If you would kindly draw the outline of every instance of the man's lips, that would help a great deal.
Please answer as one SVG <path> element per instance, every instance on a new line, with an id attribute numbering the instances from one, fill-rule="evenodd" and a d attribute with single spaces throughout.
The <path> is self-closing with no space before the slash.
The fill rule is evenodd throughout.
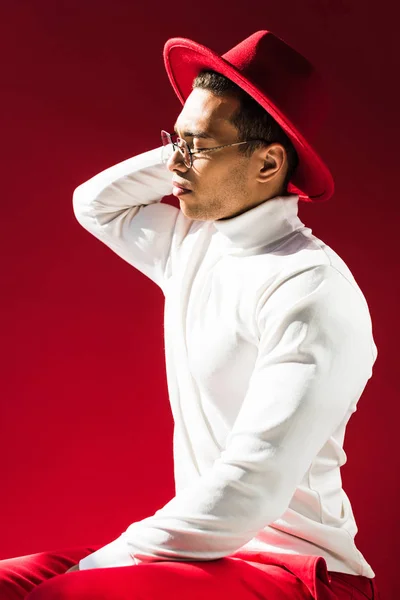
<path id="1" fill-rule="evenodd" d="M 187 191 L 191 191 L 189 187 L 181 184 L 175 183 L 177 182 L 172 182 L 174 187 Z"/>

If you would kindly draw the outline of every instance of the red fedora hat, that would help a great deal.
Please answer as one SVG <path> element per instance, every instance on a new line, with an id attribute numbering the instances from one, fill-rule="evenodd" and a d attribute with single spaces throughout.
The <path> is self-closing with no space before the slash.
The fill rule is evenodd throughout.
<path id="1" fill-rule="evenodd" d="M 169 39 L 164 46 L 163 57 L 169 79 L 180 101 L 183 105 L 192 90 L 192 82 L 202 69 L 211 69 L 225 76 L 235 83 L 261 105 L 279 124 L 291 140 L 298 154 L 299 162 L 297 169 L 288 186 L 288 192 L 299 195 L 300 200 L 311 202 L 328 200 L 334 192 L 334 183 L 330 171 L 312 145 L 313 138 L 326 117 L 329 104 L 329 98 L 323 82 L 311 63 L 270 31 L 262 30 L 256 32 L 221 56 L 208 48 L 189 39 L 177 37 Z"/>

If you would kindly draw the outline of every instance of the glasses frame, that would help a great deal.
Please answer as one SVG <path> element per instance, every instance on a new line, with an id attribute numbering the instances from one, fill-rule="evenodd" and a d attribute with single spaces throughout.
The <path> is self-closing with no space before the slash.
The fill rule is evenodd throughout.
<path id="1" fill-rule="evenodd" d="M 187 142 L 182 138 L 178 137 L 176 143 L 172 139 L 172 134 L 171 134 L 164 130 L 161 130 L 161 139 L 163 142 L 163 134 L 167 134 L 166 135 L 173 148 L 174 153 L 178 149 L 184 160 L 184 163 L 187 168 L 191 168 L 193 165 L 193 156 L 199 153 L 212 151 L 227 147 L 239 145 L 252 142 L 260 141 L 265 143 L 269 145 L 274 142 L 269 142 L 263 139 L 253 139 L 234 143 L 222 145 L 210 148 L 206 148 L 198 149 L 194 151 L 191 150 Z M 186 145 L 189 154 L 190 164 L 188 165 L 185 161 L 185 157 L 183 152 L 179 145 L 181 142 Z M 165 144 L 162 145 L 165 146 Z"/>

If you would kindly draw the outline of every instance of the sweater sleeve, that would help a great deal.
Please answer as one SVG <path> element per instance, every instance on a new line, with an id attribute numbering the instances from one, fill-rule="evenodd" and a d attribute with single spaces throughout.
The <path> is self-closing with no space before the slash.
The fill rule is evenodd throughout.
<path id="1" fill-rule="evenodd" d="M 161 147 L 140 154 L 108 168 L 77 187 L 73 195 L 73 208 L 76 219 L 82 226 L 126 261 L 147 276 L 162 288 L 175 225 L 180 210 L 172 206 L 161 203 L 162 197 L 172 193 L 172 175 L 161 161 Z"/>
<path id="2" fill-rule="evenodd" d="M 243 402 L 220 456 L 196 482 L 183 489 L 154 515 L 132 524 L 115 540 L 80 561 L 80 568 L 85 569 L 170 560 L 185 561 L 213 560 L 235 553 L 263 528 L 284 514 L 297 487 L 317 454 L 348 413 L 353 410 L 371 374 L 376 355 L 369 312 L 363 299 L 353 284 L 331 266 L 320 265 L 288 277 L 272 291 L 267 288 L 259 291 L 254 317 L 258 333 L 258 355 Z"/>

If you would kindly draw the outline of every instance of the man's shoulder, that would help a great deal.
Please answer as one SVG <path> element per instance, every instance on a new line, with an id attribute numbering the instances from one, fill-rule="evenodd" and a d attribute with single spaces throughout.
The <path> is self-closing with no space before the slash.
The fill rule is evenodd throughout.
<path id="1" fill-rule="evenodd" d="M 352 272 L 341 256 L 321 239 L 312 234 L 311 230 L 304 228 L 293 232 L 271 246 L 266 246 L 244 252 L 238 252 L 235 256 L 240 260 L 236 261 L 235 269 L 242 271 L 244 276 L 247 274 L 248 278 L 253 278 L 262 282 L 266 277 L 269 281 L 275 278 L 289 277 L 301 272 L 315 268 L 321 270 L 322 267 L 326 267 L 327 275 L 332 268 L 339 272 L 351 281 L 355 282 Z"/>
<path id="2" fill-rule="evenodd" d="M 350 268 L 339 254 L 319 238 L 312 234 L 310 230 L 305 229 L 294 232 L 271 249 L 263 249 L 245 257 L 243 261 L 238 260 L 235 266 L 236 274 L 241 275 L 238 279 L 242 288 L 253 297 L 267 296 L 285 283 L 298 278 L 300 287 L 307 293 L 307 285 L 311 289 L 318 283 L 326 280 L 326 285 L 332 289 L 332 294 L 340 296 L 356 293 L 364 303 L 365 298 Z"/>

